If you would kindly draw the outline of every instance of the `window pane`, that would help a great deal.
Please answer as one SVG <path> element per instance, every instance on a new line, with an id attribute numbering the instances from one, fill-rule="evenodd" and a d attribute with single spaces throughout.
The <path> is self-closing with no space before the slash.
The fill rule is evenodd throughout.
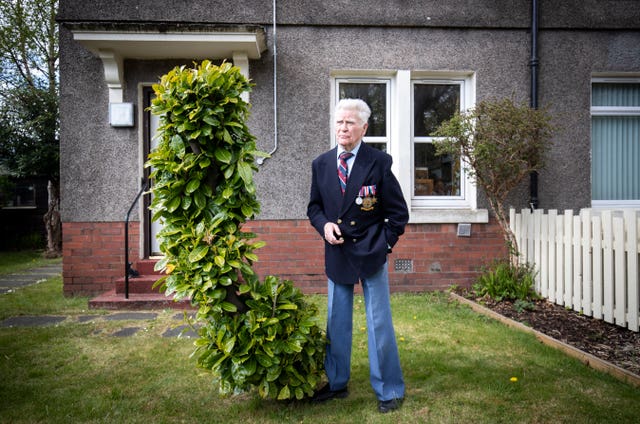
<path id="1" fill-rule="evenodd" d="M 387 113 L 386 109 L 387 101 L 387 83 L 361 83 L 343 82 L 339 84 L 339 98 L 354 98 L 361 99 L 368 104 L 372 112 L 371 116 L 368 123 L 369 124 L 366 135 L 372 137 L 387 137 L 387 126 L 386 119 Z"/>
<path id="2" fill-rule="evenodd" d="M 444 121 L 451 118 L 460 108 L 460 85 L 456 84 L 414 84 L 414 137 L 431 136 L 435 129 Z"/>
<path id="3" fill-rule="evenodd" d="M 414 195 L 419 196 L 460 196 L 460 169 L 459 164 L 454 163 L 450 155 L 443 156 L 435 154 L 435 147 L 430 143 L 414 143 L 415 186 Z"/>
<path id="4" fill-rule="evenodd" d="M 35 185 L 31 183 L 18 182 L 17 184 L 10 183 L 6 183 L 5 189 L 6 191 L 5 195 L 0 198 L 1 202 L 0 207 L 36 207 L 36 194 Z"/>
<path id="5" fill-rule="evenodd" d="M 593 116 L 592 124 L 592 200 L 640 200 L 640 116 Z"/>
<path id="6" fill-rule="evenodd" d="M 387 145 L 386 143 L 374 142 L 367 142 L 366 144 L 374 148 L 384 152 L 387 152 Z"/>
<path id="7" fill-rule="evenodd" d="M 640 106 L 640 84 L 630 83 L 593 83 L 592 88 L 592 106 L 616 106 L 627 107 Z"/>

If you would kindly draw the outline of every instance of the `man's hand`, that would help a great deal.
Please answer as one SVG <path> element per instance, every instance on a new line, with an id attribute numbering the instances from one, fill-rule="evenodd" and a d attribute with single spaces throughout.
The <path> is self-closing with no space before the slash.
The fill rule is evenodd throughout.
<path id="1" fill-rule="evenodd" d="M 327 242 L 332 245 L 336 245 L 344 243 L 341 232 L 337 224 L 331 222 L 327 222 L 324 227 L 324 237 Z"/>

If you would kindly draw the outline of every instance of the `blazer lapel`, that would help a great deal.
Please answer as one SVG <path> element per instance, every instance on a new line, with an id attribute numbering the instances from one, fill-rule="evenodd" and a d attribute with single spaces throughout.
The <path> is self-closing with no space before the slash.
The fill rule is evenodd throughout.
<path id="1" fill-rule="evenodd" d="M 343 199 L 341 210 L 344 212 L 355 201 L 366 178 L 374 164 L 374 161 L 371 156 L 370 151 L 371 148 L 363 142 L 362 143 L 359 150 L 353 165 L 349 172 L 346 190 Z"/>
<path id="2" fill-rule="evenodd" d="M 337 173 L 337 147 L 334 147 L 326 157 L 322 165 L 324 170 L 320 173 L 323 186 L 328 188 L 338 203 L 342 197 L 339 179 Z"/>

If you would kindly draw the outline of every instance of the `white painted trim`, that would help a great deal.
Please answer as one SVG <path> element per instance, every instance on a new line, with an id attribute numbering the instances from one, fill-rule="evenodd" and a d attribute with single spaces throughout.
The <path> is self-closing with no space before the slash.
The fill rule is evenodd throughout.
<path id="1" fill-rule="evenodd" d="M 249 81 L 249 61 L 247 52 L 243 51 L 234 51 L 232 55 L 232 60 L 234 65 L 241 69 L 240 70 L 241 74 Z M 249 92 L 245 92 L 241 94 L 241 98 L 246 102 L 249 102 Z"/>
<path id="2" fill-rule="evenodd" d="M 163 59 L 172 58 L 195 59 L 205 59 L 227 58 L 231 57 L 234 51 L 245 51 L 250 59 L 259 59 L 266 46 L 263 34 L 255 32 L 174 32 L 126 32 L 104 31 L 83 31 L 77 30 L 73 32 L 74 39 L 91 51 L 95 54 L 101 49 L 110 49 L 116 52 L 124 58 L 145 59 Z"/>
<path id="3" fill-rule="evenodd" d="M 109 92 L 109 103 L 123 103 L 123 88 L 124 84 L 123 73 L 123 58 L 117 54 L 113 50 L 105 49 L 98 49 L 98 56 L 101 60 L 103 64 L 105 79 Z"/>
<path id="4" fill-rule="evenodd" d="M 213 59 L 231 58 L 236 65 L 240 67 L 243 75 L 249 80 L 249 59 L 259 59 L 266 48 L 266 42 L 263 32 L 246 32 L 230 31 L 208 32 L 132 32 L 98 31 L 89 31 L 75 30 L 73 34 L 74 39 L 101 59 L 104 68 L 105 80 L 109 90 L 109 103 L 123 103 L 124 78 L 123 69 L 123 60 L 128 58 L 139 59 Z M 245 100 L 248 101 L 248 93 Z"/>
<path id="5" fill-rule="evenodd" d="M 488 209 L 477 209 L 473 210 L 469 209 L 455 209 L 449 208 L 433 209 L 410 208 L 410 218 L 409 223 L 413 224 L 422 223 L 485 223 L 485 224 L 489 222 Z"/>

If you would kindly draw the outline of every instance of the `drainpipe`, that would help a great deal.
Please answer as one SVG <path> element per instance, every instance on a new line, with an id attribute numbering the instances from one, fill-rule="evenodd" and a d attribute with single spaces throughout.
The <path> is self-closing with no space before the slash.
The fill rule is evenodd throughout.
<path id="1" fill-rule="evenodd" d="M 529 64 L 531 69 L 531 80 L 530 103 L 530 107 L 534 109 L 538 109 L 538 59 L 537 55 L 538 22 L 538 4 L 537 0 L 532 0 L 531 34 L 531 56 Z M 538 208 L 538 175 L 537 171 L 530 172 L 530 194 L 529 205 L 532 211 Z"/>
<path id="2" fill-rule="evenodd" d="M 270 156 L 274 154 L 278 148 L 278 122 L 277 99 L 277 37 L 276 8 L 277 4 L 276 0 L 273 0 L 272 4 L 273 12 L 272 18 L 273 32 L 273 109 L 274 131 L 274 147 L 269 153 Z M 257 160 L 257 165 L 262 165 L 266 159 L 260 156 Z"/>

